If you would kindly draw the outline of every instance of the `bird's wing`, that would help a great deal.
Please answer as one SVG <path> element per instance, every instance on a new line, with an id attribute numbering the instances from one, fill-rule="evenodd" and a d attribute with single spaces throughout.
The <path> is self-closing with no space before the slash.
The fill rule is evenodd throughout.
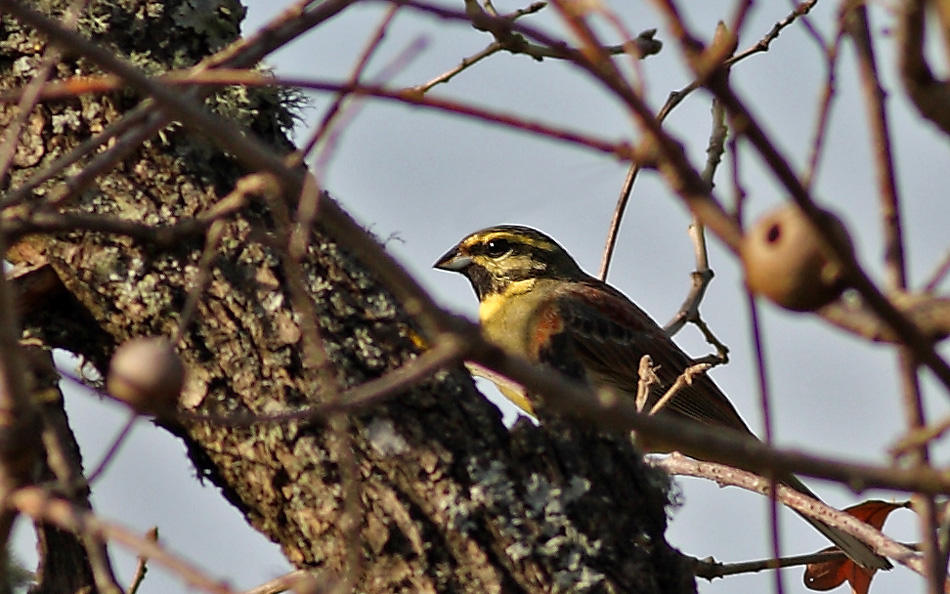
<path id="1" fill-rule="evenodd" d="M 692 362 L 648 315 L 618 291 L 595 279 L 566 283 L 557 289 L 541 308 L 540 322 L 535 326 L 538 360 L 597 385 L 606 385 L 635 396 L 639 380 L 639 361 L 643 355 L 650 355 L 662 387 L 654 390 L 647 405 L 651 406 Z M 752 435 L 732 405 L 711 379 L 702 374 L 693 378 L 692 383 L 683 387 L 666 405 L 662 414 L 673 414 L 709 425 L 728 428 L 745 434 Z M 860 565 L 873 569 L 889 569 L 892 565 L 855 537 L 803 515 L 806 519 Z M 799 480 L 791 474 L 780 477 L 782 482 L 807 495 L 816 496 Z M 683 452 L 704 460 L 702 452 Z M 662 441 L 650 445 L 665 450 Z"/>
<path id="2" fill-rule="evenodd" d="M 559 368 L 570 375 L 579 376 L 583 373 L 594 384 L 607 386 L 635 396 L 639 380 L 639 362 L 643 355 L 650 355 L 661 384 L 653 389 L 648 407 L 653 404 L 693 361 L 663 331 L 647 314 L 618 291 L 606 284 L 592 278 L 587 280 L 563 284 L 547 301 L 548 319 L 558 323 L 541 324 L 536 333 L 538 359 Z M 744 433 L 751 433 L 731 403 L 710 378 L 700 374 L 681 389 L 663 408 L 670 413 L 709 425 L 722 426 Z"/>

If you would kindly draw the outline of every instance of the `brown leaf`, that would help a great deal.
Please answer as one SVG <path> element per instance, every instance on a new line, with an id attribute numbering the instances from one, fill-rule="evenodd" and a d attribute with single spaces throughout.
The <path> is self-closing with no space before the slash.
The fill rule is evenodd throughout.
<path id="1" fill-rule="evenodd" d="M 853 594 L 867 594 L 874 571 L 865 569 L 861 567 L 848 558 L 844 559 L 813 563 L 806 566 L 803 580 L 806 587 L 816 591 L 826 591 L 837 587 L 847 581 L 850 585 Z M 897 509 L 909 507 L 909 502 L 900 502 L 894 503 L 877 500 L 869 500 L 844 510 L 858 519 L 880 530 L 891 512 Z M 837 547 L 831 547 L 822 551 L 837 551 Z"/>
<path id="2" fill-rule="evenodd" d="M 803 579 L 805 585 L 808 589 L 816 591 L 828 591 L 848 581 L 854 594 L 867 594 L 874 571 L 863 568 L 847 558 L 836 560 L 807 564 Z M 821 552 L 839 551 L 836 547 L 829 547 Z"/>
<path id="3" fill-rule="evenodd" d="M 869 500 L 843 510 L 860 520 L 880 530 L 891 512 L 897 509 L 906 508 L 910 507 L 910 501 L 898 502 L 888 502 L 877 500 Z"/>

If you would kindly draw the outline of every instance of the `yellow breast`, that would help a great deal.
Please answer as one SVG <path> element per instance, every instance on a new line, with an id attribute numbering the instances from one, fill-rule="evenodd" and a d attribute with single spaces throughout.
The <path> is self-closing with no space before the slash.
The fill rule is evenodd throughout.
<path id="1" fill-rule="evenodd" d="M 543 294 L 536 290 L 537 279 L 527 279 L 510 284 L 503 293 L 488 295 L 480 303 L 479 314 L 482 329 L 487 339 L 509 352 L 524 357 L 530 357 L 529 346 L 530 326 Z"/>
<path id="2" fill-rule="evenodd" d="M 529 359 L 534 355 L 531 348 L 532 329 L 535 324 L 537 313 L 551 292 L 545 290 L 546 282 L 538 279 L 527 279 L 510 284 L 503 293 L 488 295 L 480 303 L 479 314 L 482 330 L 486 338 L 509 353 Z M 510 386 L 499 386 L 503 394 L 521 409 L 533 414 L 531 406 L 523 394 L 512 390 Z"/>

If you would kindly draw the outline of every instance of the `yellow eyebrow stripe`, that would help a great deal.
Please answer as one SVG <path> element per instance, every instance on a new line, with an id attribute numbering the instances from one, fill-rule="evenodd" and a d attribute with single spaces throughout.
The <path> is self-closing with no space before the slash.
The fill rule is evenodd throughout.
<path id="1" fill-rule="evenodd" d="M 509 231 L 497 231 L 481 235 L 473 236 L 466 244 L 470 246 L 499 239 L 504 239 L 514 243 L 526 245 L 548 251 L 553 251 L 554 245 L 550 242 L 540 238 L 536 238 L 522 234 L 516 234 Z"/>

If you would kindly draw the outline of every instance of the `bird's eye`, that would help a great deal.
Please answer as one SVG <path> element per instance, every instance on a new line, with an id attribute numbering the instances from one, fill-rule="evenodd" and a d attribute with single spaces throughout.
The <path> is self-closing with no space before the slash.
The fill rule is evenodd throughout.
<path id="1" fill-rule="evenodd" d="M 504 255 L 511 251 L 512 247 L 510 241 L 503 239 L 495 239 L 487 242 L 486 247 L 486 253 L 489 257 L 496 258 Z"/>

